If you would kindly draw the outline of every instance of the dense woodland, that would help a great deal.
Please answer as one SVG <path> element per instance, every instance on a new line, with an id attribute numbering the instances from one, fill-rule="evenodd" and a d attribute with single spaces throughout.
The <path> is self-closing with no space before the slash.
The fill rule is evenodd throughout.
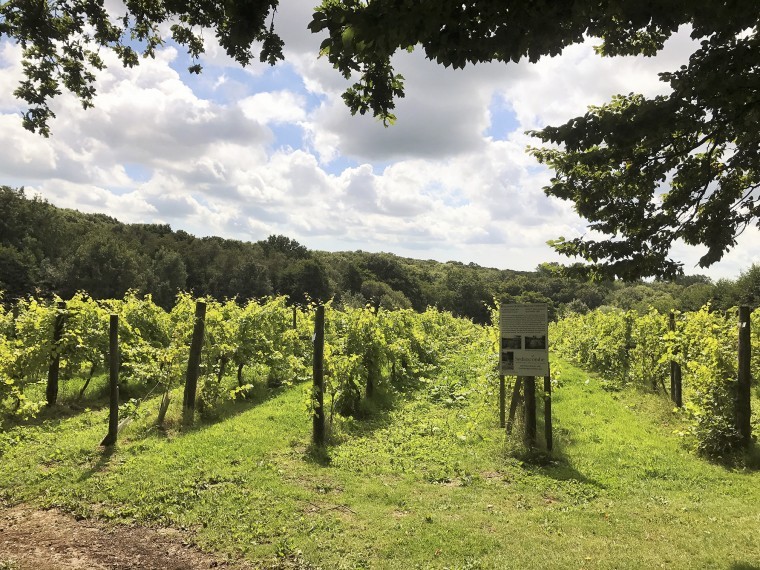
<path id="1" fill-rule="evenodd" d="M 540 264 L 534 272 L 495 269 L 452 261 L 414 260 L 387 253 L 311 251 L 292 239 L 277 234 L 255 243 L 214 237 L 199 238 L 163 224 L 124 224 L 108 216 L 58 208 L 39 198 L 28 198 L 23 190 L 0 186 L 0 287 L 5 302 L 29 295 L 70 297 L 78 291 L 85 291 L 94 298 L 121 298 L 128 289 L 151 295 L 156 303 L 166 308 L 171 307 L 179 290 L 201 295 L 246 300 L 274 294 L 287 294 L 292 302 L 333 297 L 337 303 L 352 306 L 368 303 L 389 308 L 411 307 L 420 311 L 431 305 L 483 323 L 489 319 L 488 305 L 497 297 L 526 302 L 549 302 L 553 317 L 569 309 L 580 313 L 605 305 L 646 311 L 651 305 L 662 311 L 671 309 L 696 310 L 709 300 L 717 310 L 743 303 L 755 308 L 760 304 L 760 266 L 753 265 L 734 280 L 712 281 L 703 275 L 684 276 L 674 281 L 624 283 L 616 281 L 590 282 L 563 277 L 556 264 Z"/>

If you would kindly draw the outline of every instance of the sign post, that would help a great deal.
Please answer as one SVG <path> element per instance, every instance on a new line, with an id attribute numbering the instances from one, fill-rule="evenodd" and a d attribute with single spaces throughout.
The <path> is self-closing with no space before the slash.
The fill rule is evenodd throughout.
<path id="1" fill-rule="evenodd" d="M 507 426 L 510 432 L 521 384 L 525 387 L 524 403 L 525 407 L 525 437 L 527 445 L 531 447 L 535 446 L 536 423 L 535 376 L 543 377 L 546 381 L 549 375 L 548 338 L 548 306 L 544 303 L 534 304 L 501 304 L 499 320 L 500 332 L 500 375 L 517 376 Z M 545 407 L 545 426 L 551 426 L 551 404 Z M 546 434 L 548 448 L 551 449 L 551 432 Z"/>
<path id="2" fill-rule="evenodd" d="M 505 427 L 505 407 L 506 393 L 505 376 L 501 374 L 499 375 L 500 382 L 499 398 L 500 418 L 500 427 L 503 428 Z"/>

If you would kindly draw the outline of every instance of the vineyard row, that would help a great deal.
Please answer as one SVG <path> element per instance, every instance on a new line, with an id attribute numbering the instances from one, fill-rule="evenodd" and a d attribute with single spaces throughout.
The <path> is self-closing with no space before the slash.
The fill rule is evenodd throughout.
<path id="1" fill-rule="evenodd" d="M 551 325 L 550 335 L 555 353 L 573 360 L 585 368 L 601 373 L 610 389 L 620 389 L 627 385 L 668 393 L 667 383 L 673 370 L 681 371 L 681 387 L 677 394 L 671 394 L 687 415 L 700 450 L 710 455 L 722 455 L 744 443 L 751 428 L 742 428 L 742 424 L 752 425 L 757 429 L 758 415 L 750 416 L 750 380 L 760 372 L 760 309 L 747 318 L 751 334 L 743 355 L 749 362 L 749 374 L 745 374 L 746 386 L 741 386 L 739 368 L 739 308 L 724 313 L 712 311 L 708 305 L 698 311 L 678 314 L 671 316 L 652 310 L 643 316 L 633 311 L 597 310 L 584 314 L 571 314 Z"/>
<path id="2" fill-rule="evenodd" d="M 119 361 L 118 372 L 121 384 L 149 385 L 163 395 L 159 409 L 159 423 L 163 420 L 172 390 L 180 386 L 187 376 L 198 300 L 186 294 L 179 295 L 171 311 L 164 311 L 149 299 L 130 294 L 119 300 L 95 301 L 82 293 L 65 302 L 45 302 L 35 299 L 22 300 L 10 310 L 0 310 L 0 414 L 33 417 L 43 406 L 56 404 L 59 383 L 84 378 L 80 399 L 98 371 L 108 369 L 110 315 L 118 316 Z M 434 369 L 442 367 L 465 348 L 483 344 L 485 352 L 489 351 L 486 330 L 470 322 L 433 309 L 420 314 L 410 310 L 389 311 L 360 308 L 339 310 L 328 304 L 325 322 L 324 367 L 325 396 L 330 403 L 330 415 L 358 415 L 375 390 L 404 391 Z M 284 296 L 241 304 L 204 299 L 203 333 L 196 351 L 198 358 L 198 412 L 210 415 L 227 398 L 245 397 L 259 379 L 272 387 L 312 378 L 313 340 L 315 313 L 314 306 L 289 307 Z M 232 391 L 222 380 L 232 374 L 237 380 Z M 43 383 L 47 386 L 44 399 L 35 396 Z"/>

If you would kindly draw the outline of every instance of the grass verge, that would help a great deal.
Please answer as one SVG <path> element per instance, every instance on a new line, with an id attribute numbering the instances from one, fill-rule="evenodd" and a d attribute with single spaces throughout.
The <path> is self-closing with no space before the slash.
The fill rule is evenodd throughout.
<path id="1" fill-rule="evenodd" d="M 559 382 L 554 394 L 555 452 L 527 457 L 498 427 L 497 389 L 492 376 L 472 381 L 479 388 L 442 402 L 424 388 L 363 420 L 336 420 L 331 445 L 322 451 L 309 448 L 310 421 L 304 410 L 304 385 L 270 392 L 256 401 L 229 404 L 219 422 L 199 424 L 183 432 L 171 416 L 164 431 L 152 427 L 148 416 L 128 427 L 113 452 L 97 447 L 107 428 L 106 411 L 96 410 L 11 429 L 0 435 L 0 498 L 9 503 L 25 502 L 125 524 L 169 526 L 190 530 L 201 548 L 249 559 L 263 566 L 339 568 L 760 568 L 760 548 L 755 537 L 760 526 L 760 474 L 713 465 L 688 452 L 677 434 L 680 420 L 661 399 L 632 392 L 606 392 L 599 380 L 563 362 L 552 363 Z"/>

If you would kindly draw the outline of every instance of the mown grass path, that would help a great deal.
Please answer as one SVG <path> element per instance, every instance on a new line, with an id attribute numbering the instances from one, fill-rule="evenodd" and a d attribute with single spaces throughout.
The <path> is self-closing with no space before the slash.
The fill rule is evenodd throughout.
<path id="1" fill-rule="evenodd" d="M 251 560 L 266 567 L 379 568 L 760 568 L 760 473 L 731 471 L 691 455 L 674 433 L 679 421 L 656 396 L 605 392 L 597 380 L 566 364 L 557 364 L 561 386 L 556 390 L 554 404 L 557 448 L 552 459 L 540 463 L 516 460 L 498 425 L 494 386 L 446 408 L 421 390 L 370 420 L 342 422 L 337 440 L 328 450 L 329 461 L 307 452 L 310 423 L 303 406 L 303 386 L 290 387 L 257 404 L 234 404 L 222 420 L 183 432 L 151 429 L 149 417 L 129 428 L 113 454 L 97 447 L 105 432 L 104 411 L 92 412 L 0 433 L 0 495 L 6 502 L 58 507 L 78 515 L 128 523 L 189 529 L 201 548 Z"/>

